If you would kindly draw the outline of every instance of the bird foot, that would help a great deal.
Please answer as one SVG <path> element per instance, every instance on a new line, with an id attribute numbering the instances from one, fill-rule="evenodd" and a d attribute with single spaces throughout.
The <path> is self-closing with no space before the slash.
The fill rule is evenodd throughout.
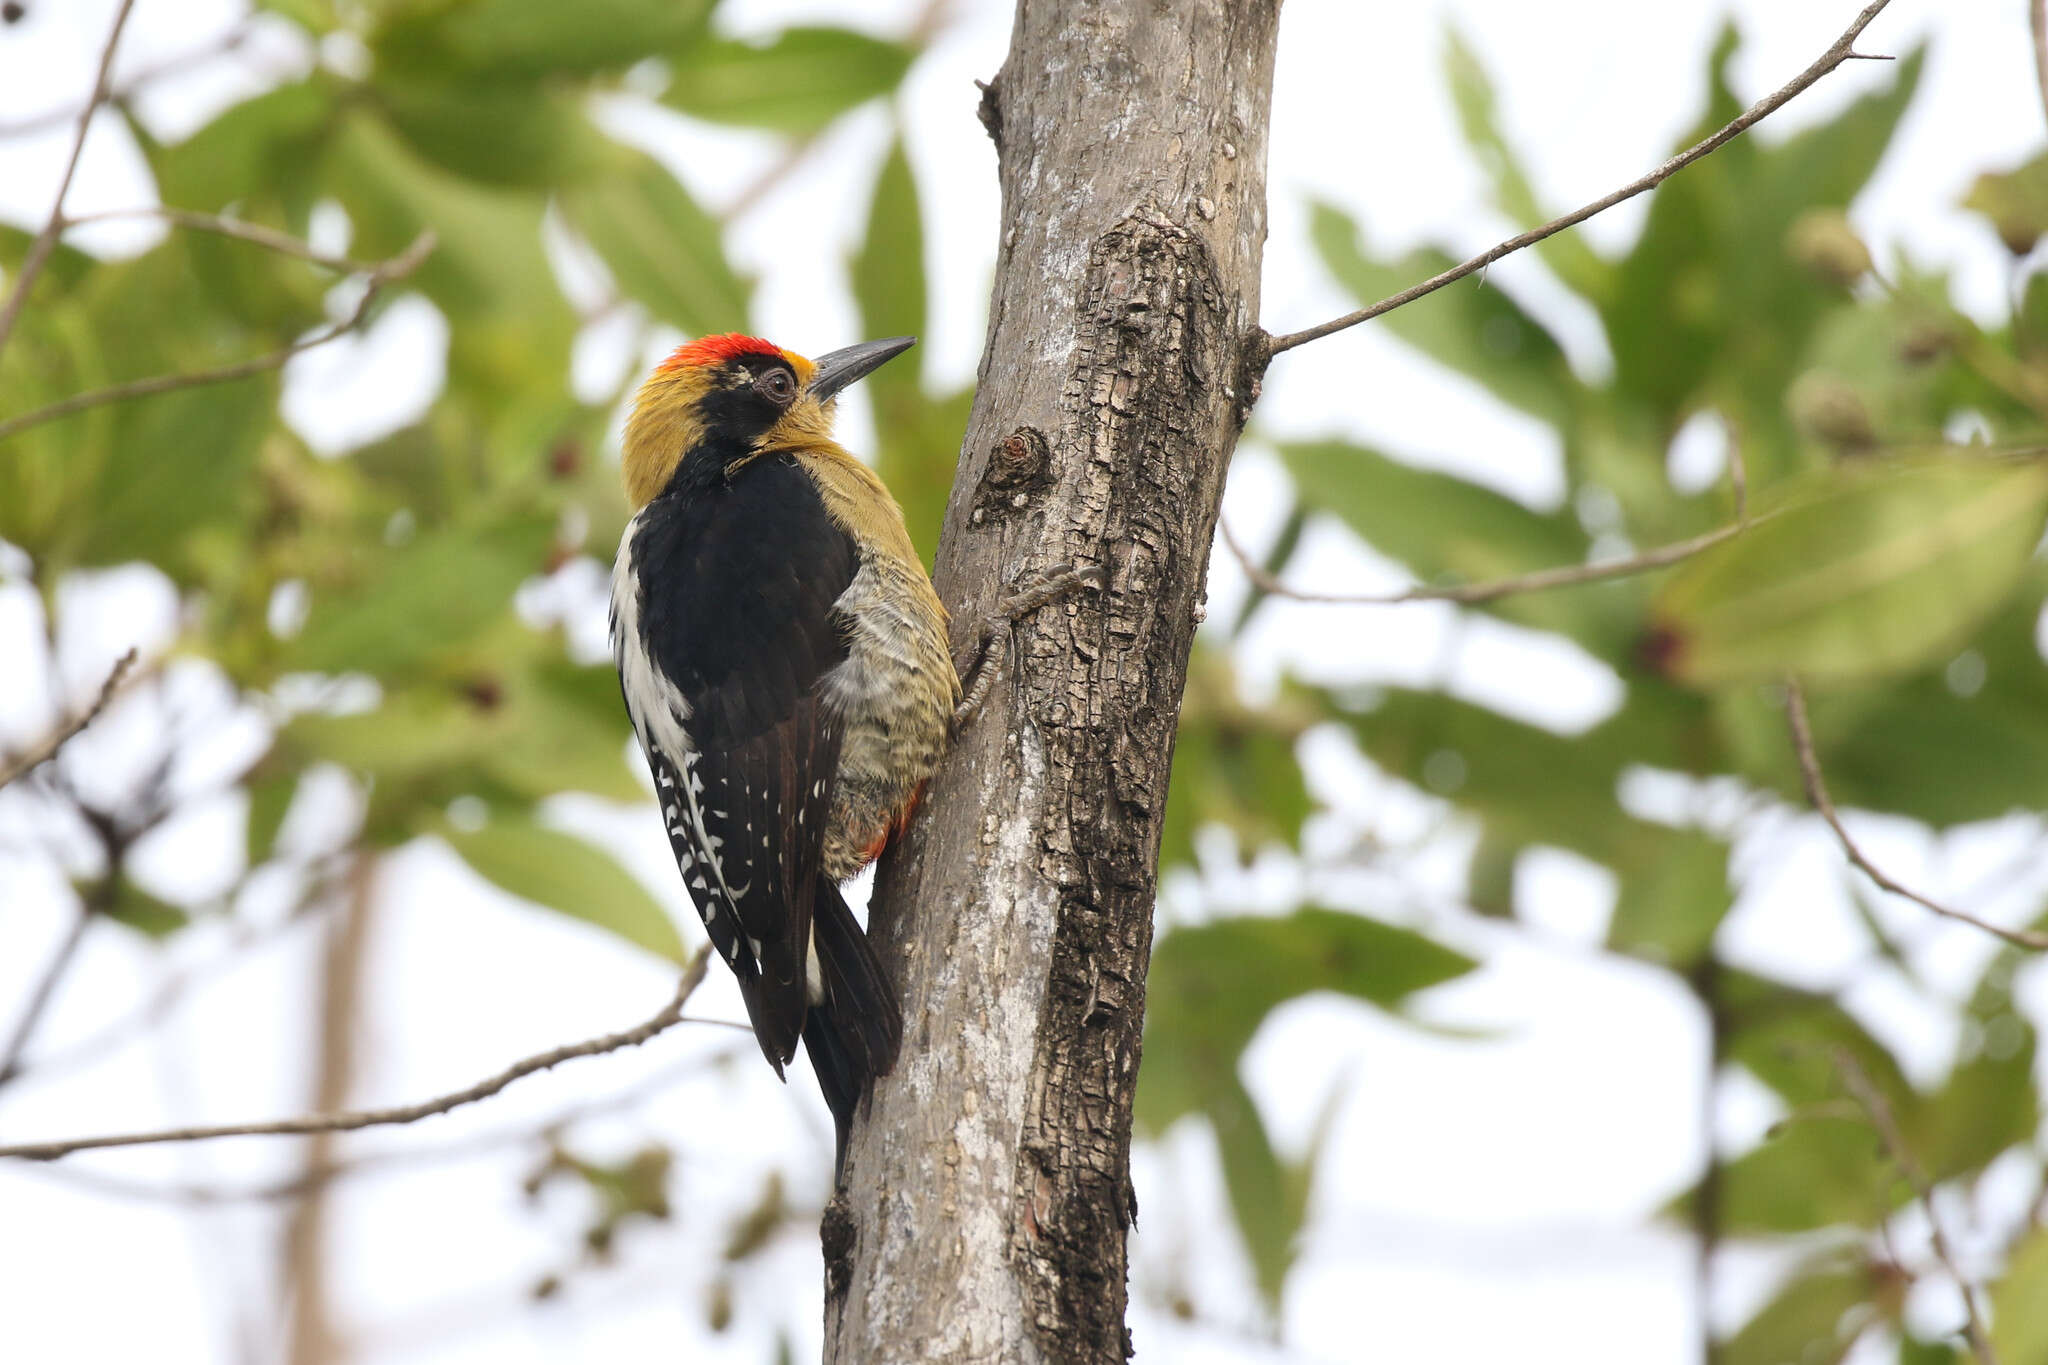
<path id="1" fill-rule="evenodd" d="M 1062 564 L 1041 572 L 1024 581 L 983 620 L 964 667 L 956 668 L 965 685 L 964 697 L 953 714 L 952 729 L 957 735 L 979 712 L 1006 659 L 1015 622 L 1040 607 L 1081 590 L 1099 591 L 1106 585 L 1106 572 L 1099 567 Z"/>

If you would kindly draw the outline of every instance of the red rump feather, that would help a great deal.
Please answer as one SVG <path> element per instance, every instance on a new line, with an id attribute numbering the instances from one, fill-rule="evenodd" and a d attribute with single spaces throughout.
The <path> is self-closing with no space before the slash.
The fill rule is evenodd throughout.
<path id="1" fill-rule="evenodd" d="M 680 346 L 659 367 L 663 372 L 689 367 L 717 365 L 744 355 L 781 356 L 779 348 L 764 339 L 739 333 L 729 333 L 703 337 Z"/>

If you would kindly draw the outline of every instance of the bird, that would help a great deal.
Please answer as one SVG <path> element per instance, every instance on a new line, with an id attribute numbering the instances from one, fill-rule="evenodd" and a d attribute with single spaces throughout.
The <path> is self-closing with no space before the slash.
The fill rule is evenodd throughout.
<path id="1" fill-rule="evenodd" d="M 948 618 L 884 481 L 832 438 L 838 394 L 916 343 L 912 336 L 868 341 L 810 359 L 757 337 L 731 332 L 687 341 L 662 360 L 639 388 L 624 430 L 621 473 L 632 515 L 621 537 L 610 588 L 610 636 L 626 709 L 645 757 L 680 874 L 715 949 L 735 975 L 758 1045 L 780 1078 L 801 1039 L 835 1124 L 834 1170 L 843 1174 L 850 1121 L 875 1079 L 893 1068 L 903 1042 L 901 1009 L 887 974 L 840 890 L 904 828 L 946 747 L 963 692 L 948 643 Z"/>

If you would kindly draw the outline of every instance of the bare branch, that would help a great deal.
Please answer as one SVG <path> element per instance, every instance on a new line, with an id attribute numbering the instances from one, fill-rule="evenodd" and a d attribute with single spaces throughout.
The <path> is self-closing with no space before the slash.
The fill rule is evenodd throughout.
<path id="1" fill-rule="evenodd" d="M 107 707 L 137 658 L 137 651 L 131 648 L 116 661 L 92 702 L 72 717 L 59 723 L 43 738 L 17 758 L 0 755 L 0 788 L 3 788 L 55 756 L 60 749 L 93 722 Z"/>
<path id="2" fill-rule="evenodd" d="M 21 1056 L 37 1029 L 59 983 L 68 971 L 93 917 L 93 911 L 87 906 L 76 913 L 64 937 L 38 979 L 0 1055 L 0 1087 L 19 1075 Z"/>
<path id="3" fill-rule="evenodd" d="M 794 173 L 798 170 L 822 141 L 822 134 L 813 134 L 791 142 L 774 161 L 744 186 L 731 202 L 718 212 L 718 220 L 722 226 L 729 226 L 746 217 Z"/>
<path id="4" fill-rule="evenodd" d="M 435 236 L 431 230 L 423 232 L 404 252 L 369 271 L 364 292 L 348 316 L 308 336 L 266 354 L 212 369 L 140 379 L 79 394 L 0 422 L 0 441 L 25 429 L 100 406 L 190 388 L 234 381 L 283 367 L 294 356 L 330 342 L 360 326 L 383 286 L 412 274 L 434 246 Z"/>
<path id="5" fill-rule="evenodd" d="M 1866 857 L 1847 831 L 1827 791 L 1812 735 L 1803 689 L 1796 678 L 1786 678 L 1786 708 L 1793 742 L 1808 799 L 1834 832 L 1850 863 L 1868 876 L 1881 889 L 1907 899 L 1940 916 L 1976 927 L 2016 946 L 2034 951 L 2048 951 L 2048 935 L 2003 927 L 1934 900 L 1893 880 Z"/>
<path id="6" fill-rule="evenodd" d="M 99 60 L 92 93 L 78 118 L 77 129 L 48 220 L 29 248 L 4 304 L 0 304 L 0 353 L 4 351 L 29 292 L 55 246 L 63 224 L 63 206 L 77 168 L 93 117 L 107 99 L 112 60 L 135 0 L 121 0 Z"/>
<path id="7" fill-rule="evenodd" d="M 1297 332 L 1256 338 L 1266 361 L 1288 350 L 1378 317 L 1479 271 L 1504 258 L 1654 188 L 1680 170 L 1715 151 L 1779 109 L 1847 61 L 1854 59 L 1882 59 L 1853 51 L 1855 41 L 1891 0 L 1872 0 L 1828 50 L 1791 81 L 1700 142 L 1674 156 L 1644 176 L 1587 205 L 1502 242 L 1456 266 L 1366 308 Z"/>
<path id="8" fill-rule="evenodd" d="M 1219 517 L 1218 526 L 1226 545 L 1252 582 L 1272 595 L 1307 602 L 1331 604 L 1390 605 L 1418 601 L 1445 601 L 1462 604 L 1481 604 L 1512 595 L 1626 577 L 1675 564 L 1730 539 L 1746 530 L 1747 523 L 1738 521 L 1691 538 L 1620 559 L 1545 569 L 1514 577 L 1471 584 L 1419 585 L 1392 593 L 1374 594 L 1319 593 L 1290 587 L 1259 563 L 1237 540 L 1226 519 Z"/>
<path id="9" fill-rule="evenodd" d="M 149 84 L 239 49 L 248 39 L 253 26 L 253 15 L 239 21 L 215 40 L 136 71 L 116 89 L 111 90 L 101 103 L 119 104 L 131 98 Z M 71 122 L 81 116 L 82 107 L 68 106 L 49 110 L 12 122 L 0 123 L 0 139 L 10 139 L 36 133 Z"/>
<path id="10" fill-rule="evenodd" d="M 163 205 L 102 211 L 63 218 L 61 231 L 99 222 L 140 219 L 157 219 L 177 227 L 231 237 L 344 274 L 375 274 L 378 265 L 320 252 L 303 240 L 261 225 L 219 215 Z"/>
<path id="11" fill-rule="evenodd" d="M 248 1124 L 207 1126 L 0 1146 L 0 1157 L 45 1161 L 56 1159 L 78 1151 L 245 1136 L 304 1135 L 408 1124 L 491 1097 L 522 1078 L 578 1058 L 600 1055 L 640 1045 L 679 1023 L 686 1003 L 705 975 L 708 947 L 701 947 L 685 967 L 674 996 L 658 1013 L 635 1027 L 532 1055 L 469 1087 L 434 1098 L 396 1107 L 323 1114 Z"/>
<path id="12" fill-rule="evenodd" d="M 676 1023 L 719 1026 L 747 1033 L 747 1041 L 684 1058 L 607 1095 L 567 1107 L 544 1119 L 491 1130 L 448 1143 L 363 1152 L 285 1177 L 240 1185 L 192 1182 L 160 1183 L 133 1179 L 83 1165 L 47 1163 L 17 1169 L 85 1192 L 138 1201 L 199 1206 L 274 1202 L 298 1198 L 316 1186 L 335 1183 L 364 1173 L 454 1162 L 508 1147 L 548 1140 L 586 1119 L 633 1110 L 685 1077 L 730 1064 L 755 1050 L 750 1025 L 685 1016 Z"/>
<path id="13" fill-rule="evenodd" d="M 1907 1144 L 1885 1096 L 1847 1049 L 1837 1049 L 1833 1057 L 1846 1085 L 1881 1140 L 1891 1158 L 1913 1188 L 1928 1221 L 1931 1244 L 1939 1261 L 1958 1286 L 1965 1307 L 1967 1340 L 1981 1365 L 2000 1365 L 1977 1301 L 1976 1287 L 1961 1271 L 1934 1203 L 1931 1182 Z"/>

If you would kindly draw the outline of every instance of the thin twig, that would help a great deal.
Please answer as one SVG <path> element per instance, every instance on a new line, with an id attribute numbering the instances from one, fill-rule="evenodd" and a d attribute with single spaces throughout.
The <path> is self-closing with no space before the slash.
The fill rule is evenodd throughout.
<path id="1" fill-rule="evenodd" d="M 1807 797 L 1834 832 L 1849 862 L 1867 875 L 1881 889 L 1907 899 L 1940 916 L 1976 927 L 2016 946 L 2037 951 L 2048 951 L 2048 935 L 2004 927 L 1941 903 L 1895 881 L 1870 861 L 1847 831 L 1827 790 L 1813 739 L 1803 690 L 1796 678 L 1786 678 L 1786 706 L 1792 739 Z"/>
<path id="2" fill-rule="evenodd" d="M 381 288 L 412 273 L 434 246 L 435 234 L 425 230 L 404 252 L 369 271 L 362 295 L 348 316 L 310 335 L 264 355 L 207 370 L 156 376 L 118 384 L 70 397 L 0 422 L 0 441 L 28 428 L 100 406 L 195 387 L 230 382 L 280 368 L 299 353 L 327 344 L 360 326 Z"/>
<path id="3" fill-rule="evenodd" d="M 822 141 L 822 131 L 801 138 L 789 144 L 777 158 L 743 188 L 718 214 L 721 225 L 729 226 L 744 218 L 798 169 Z"/>
<path id="4" fill-rule="evenodd" d="M 1876 1131 L 1895 1165 L 1911 1184 L 1928 1220 L 1930 1241 L 1937 1258 L 1958 1287 L 1965 1306 L 1967 1340 L 1981 1365 L 2000 1365 L 1977 1300 L 1976 1286 L 1962 1273 L 1934 1203 L 1932 1185 L 1905 1140 L 1887 1100 L 1847 1049 L 1836 1049 L 1835 1061 L 1846 1085 Z"/>
<path id="5" fill-rule="evenodd" d="M 632 1028 L 532 1055 L 469 1087 L 424 1101 L 388 1108 L 313 1115 L 258 1123 L 196 1127 L 0 1146 L 0 1158 L 51 1160 L 84 1150 L 207 1140 L 227 1137 L 301 1135 L 408 1124 L 486 1099 L 525 1077 L 575 1059 L 609 1053 L 640 1045 L 679 1023 L 686 1003 L 706 973 L 708 947 L 701 947 L 686 965 L 673 998 L 655 1016 Z"/>
<path id="6" fill-rule="evenodd" d="M 69 970 L 94 914 L 90 906 L 84 906 L 76 913 L 64 937 L 38 979 L 0 1055 L 0 1087 L 19 1075 L 21 1056 L 33 1036 L 60 982 Z"/>
<path id="7" fill-rule="evenodd" d="M 1502 242 L 1464 262 L 1366 308 L 1301 331 L 1257 339 L 1266 360 L 1304 344 L 1364 322 L 1405 305 L 1487 267 L 1497 261 L 1654 188 L 1680 170 L 1715 151 L 1792 100 L 1845 62 L 1854 59 L 1889 60 L 1853 51 L 1855 41 L 1891 0 L 1872 0 L 1825 53 L 1786 85 L 1751 106 L 1748 110 L 1700 142 L 1673 157 L 1640 178 L 1587 205 Z"/>
<path id="8" fill-rule="evenodd" d="M 753 1052 L 752 1041 L 727 1046 L 706 1054 L 683 1058 L 613 1093 L 562 1109 L 543 1120 L 495 1129 L 448 1143 L 363 1152 L 335 1160 L 326 1166 L 277 1179 L 237 1185 L 195 1182 L 159 1183 L 128 1178 L 83 1165 L 46 1163 L 18 1169 L 86 1192 L 139 1201 L 200 1206 L 275 1202 L 299 1197 L 312 1187 L 396 1167 L 406 1168 L 457 1161 L 512 1146 L 547 1140 L 583 1120 L 637 1108 L 686 1076 L 727 1064 Z M 684 1016 L 677 1024 L 715 1024 L 751 1033 L 749 1025 Z"/>
<path id="9" fill-rule="evenodd" d="M 63 218 L 62 231 L 98 222 L 139 219 L 156 219 L 177 227 L 231 237 L 303 260 L 341 274 L 375 273 L 377 265 L 318 251 L 303 240 L 261 225 L 219 215 L 163 205 L 101 211 Z"/>
<path id="10" fill-rule="evenodd" d="M 102 103 L 119 104 L 131 98 L 144 87 L 160 79 L 237 50 L 247 41 L 253 26 L 253 16 L 241 20 L 215 40 L 136 71 L 116 89 L 110 91 Z M 13 122 L 0 123 L 0 139 L 11 139 L 67 124 L 80 117 L 81 108 L 76 105 L 46 110 Z"/>
<path id="11" fill-rule="evenodd" d="M 116 661 L 92 702 L 72 717 L 59 723 L 42 739 L 34 744 L 18 758 L 0 757 L 0 787 L 6 786 L 52 758 L 68 742 L 98 718 L 113 698 L 137 657 L 137 651 L 131 648 Z"/>
<path id="12" fill-rule="evenodd" d="M 1547 590 L 1630 576 L 1681 562 L 1745 531 L 1747 523 L 1738 521 L 1690 538 L 1621 559 L 1543 569 L 1514 577 L 1471 584 L 1417 585 L 1397 592 L 1376 594 L 1321 593 L 1291 588 L 1255 560 L 1236 538 L 1226 520 L 1218 519 L 1224 542 L 1252 582 L 1270 594 L 1306 602 L 1333 604 L 1390 605 L 1418 601 L 1445 601 L 1462 604 L 1480 604 L 1521 593 Z"/>
<path id="13" fill-rule="evenodd" d="M 29 248 L 4 304 L 0 304 L 0 353 L 4 351 L 29 292 L 55 246 L 63 223 L 63 206 L 73 180 L 93 118 L 107 99 L 111 66 L 118 43 L 135 0 L 121 0 L 101 54 L 92 92 L 78 119 L 77 129 L 48 219 Z"/>

